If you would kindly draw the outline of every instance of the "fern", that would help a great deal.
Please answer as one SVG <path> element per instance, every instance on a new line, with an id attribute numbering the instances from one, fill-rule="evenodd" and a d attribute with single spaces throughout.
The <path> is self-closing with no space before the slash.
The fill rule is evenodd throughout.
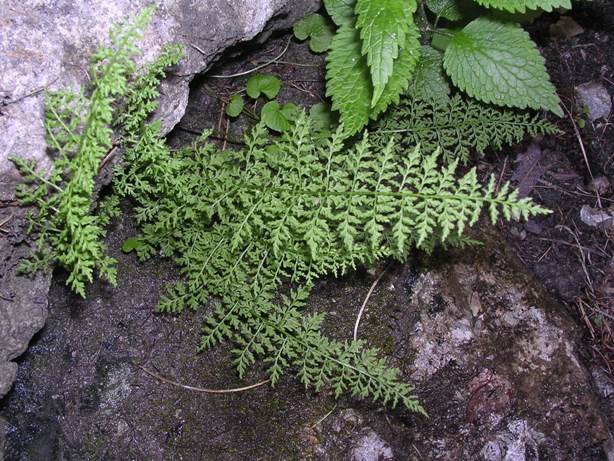
<path id="1" fill-rule="evenodd" d="M 114 26 L 110 33 L 112 45 L 98 49 L 94 56 L 90 74 L 92 78 L 92 90 L 89 97 L 64 91 L 48 93 L 46 97 L 46 131 L 48 144 L 57 156 L 49 175 L 38 172 L 35 164 L 18 157 L 13 158 L 13 162 L 24 176 L 25 183 L 18 186 L 17 195 L 23 205 L 36 205 L 37 212 L 28 214 L 29 223 L 28 232 L 37 232 L 34 251 L 31 258 L 21 265 L 22 272 L 33 273 L 40 269 L 49 270 L 55 262 L 70 271 L 67 281 L 72 290 L 85 297 L 85 282 L 91 282 L 95 271 L 114 286 L 116 279 L 115 261 L 106 255 L 102 238 L 105 233 L 102 223 L 92 214 L 94 186 L 100 162 L 112 146 L 112 131 L 110 127 L 113 117 L 115 101 L 126 93 L 129 75 L 134 71 L 135 65 L 131 57 L 138 51 L 135 44 L 140 39 L 142 30 L 149 20 L 154 9 L 148 8 L 138 15 L 131 26 Z"/>
<path id="2" fill-rule="evenodd" d="M 374 140 L 380 145 L 387 143 L 390 136 L 394 136 L 399 149 L 407 149 L 420 143 L 425 151 L 440 148 L 444 159 L 447 163 L 459 160 L 465 164 L 473 151 L 481 155 L 489 148 L 500 150 L 506 145 L 512 145 L 521 141 L 527 135 L 534 136 L 538 134 L 554 134 L 559 132 L 555 126 L 535 114 L 488 105 L 459 95 L 454 96 L 448 100 L 434 101 L 425 98 L 422 93 L 414 93 L 405 98 L 379 121 L 373 131 Z"/>
<path id="3" fill-rule="evenodd" d="M 398 381 L 397 374 L 361 342 L 342 343 L 321 336 L 322 315 L 304 316 L 300 312 L 312 284 L 320 275 L 345 273 L 349 269 L 390 256 L 403 261 L 412 246 L 430 251 L 437 243 L 461 244 L 465 227 L 474 224 L 484 206 L 494 221 L 502 213 L 508 220 L 546 212 L 526 199 L 520 199 L 506 187 L 496 194 L 493 180 L 485 189 L 478 184 L 474 169 L 459 180 L 454 179 L 454 163 L 441 172 L 436 168 L 439 152 L 423 156 L 417 147 L 409 155 L 399 159 L 391 142 L 382 149 L 373 149 L 367 136 L 353 148 L 345 148 L 343 127 L 325 141 L 313 135 L 308 118 L 302 113 L 292 128 L 277 141 L 270 141 L 262 122 L 246 137 L 244 150 L 219 152 L 204 136 L 192 145 L 171 154 L 163 144 L 155 124 L 145 125 L 142 138 L 130 149 L 132 161 L 118 187 L 137 203 L 136 216 L 142 226 L 143 258 L 159 247 L 166 256 L 175 255 L 186 280 L 169 288 L 157 309 L 166 313 L 198 308 L 213 298 L 220 300 L 205 323 L 201 350 L 227 340 L 234 341 L 233 357 L 240 376 L 260 357 L 268 364 L 273 385 L 286 368 L 294 368 L 303 384 L 319 389 L 329 383 L 337 393 L 346 392 L 394 403 L 401 401 L 411 410 L 421 411 L 408 386 Z M 284 281 L 300 286 L 289 298 L 280 295 Z"/>

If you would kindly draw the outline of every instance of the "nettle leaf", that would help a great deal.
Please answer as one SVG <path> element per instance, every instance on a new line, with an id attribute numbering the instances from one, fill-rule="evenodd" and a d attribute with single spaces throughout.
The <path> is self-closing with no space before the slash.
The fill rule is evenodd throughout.
<path id="1" fill-rule="evenodd" d="M 256 99 L 263 93 L 269 100 L 275 98 L 281 89 L 281 82 L 279 78 L 270 74 L 255 74 L 248 79 L 246 87 L 246 91 L 249 97 Z"/>
<path id="2" fill-rule="evenodd" d="M 413 84 L 410 90 L 411 95 L 430 102 L 441 104 L 447 104 L 450 100 L 449 96 L 451 91 L 449 83 L 443 68 L 443 54 L 428 45 L 421 48 L 421 55 L 416 67 Z"/>
<path id="3" fill-rule="evenodd" d="M 550 12 L 554 8 L 563 8 L 570 9 L 572 8 L 570 0 L 474 0 L 479 4 L 488 8 L 494 8 L 504 10 L 511 12 L 520 12 L 524 13 L 527 9 L 531 10 L 540 9 Z"/>
<path id="4" fill-rule="evenodd" d="M 237 94 L 232 96 L 226 106 L 225 111 L 226 115 L 230 117 L 238 117 L 242 111 L 244 106 L 244 100 L 242 96 Z"/>
<path id="5" fill-rule="evenodd" d="M 338 26 L 345 24 L 353 25 L 355 17 L 354 9 L 356 0 L 324 0 L 324 4 L 327 12 L 330 16 L 335 24 Z"/>
<path id="6" fill-rule="evenodd" d="M 360 37 L 362 41 L 362 54 L 367 56 L 367 61 L 370 71 L 373 88 L 371 107 L 375 106 L 383 92 L 393 71 L 393 65 L 399 54 L 399 47 L 405 43 L 406 35 L 413 24 L 413 14 L 416 9 L 416 0 L 391 0 L 384 2 L 369 0 L 357 0 L 355 10 L 357 17 L 356 26 L 360 31 Z"/>
<path id="7" fill-rule="evenodd" d="M 381 96 L 376 104 L 371 111 L 370 116 L 373 120 L 380 114 L 386 110 L 390 104 L 398 104 L 401 94 L 407 90 L 409 83 L 412 78 L 415 68 L 420 56 L 420 50 L 419 33 L 416 27 L 412 25 L 407 34 L 405 42 L 398 58 L 394 63 L 393 72 Z"/>
<path id="8" fill-rule="evenodd" d="M 468 0 L 426 0 L 426 5 L 428 9 L 436 15 L 441 17 L 450 21 L 458 21 L 466 17 L 470 14 L 473 14 L 477 8 L 473 2 Z"/>
<path id="9" fill-rule="evenodd" d="M 263 106 L 261 113 L 261 118 L 268 128 L 278 132 L 283 132 L 289 130 L 292 126 L 291 122 L 295 120 L 299 112 L 298 106 L 292 103 L 281 105 L 276 101 L 270 101 Z"/>
<path id="10" fill-rule="evenodd" d="M 316 53 L 321 53 L 327 51 L 330 45 L 334 32 L 329 21 L 319 14 L 313 14 L 300 20 L 294 25 L 293 30 L 295 37 L 299 40 L 305 40 L 309 37 L 309 48 Z"/>
<path id="11" fill-rule="evenodd" d="M 540 109 L 547 109 L 560 116 L 563 115 L 559 99 L 546 71 L 544 58 L 540 54 L 535 44 L 524 30 L 516 24 L 504 23 L 484 16 L 473 21 L 455 34 L 446 49 L 444 56 L 444 67 L 454 84 L 471 96 L 481 101 L 509 107 Z"/>
<path id="12" fill-rule="evenodd" d="M 344 126 L 345 131 L 348 136 L 354 134 L 364 127 L 369 120 L 371 95 L 371 79 L 366 59 L 361 52 L 361 45 L 359 32 L 350 24 L 342 24 L 333 38 L 327 58 L 326 75 L 326 95 L 332 99 L 332 109 L 340 112 L 340 121 Z"/>

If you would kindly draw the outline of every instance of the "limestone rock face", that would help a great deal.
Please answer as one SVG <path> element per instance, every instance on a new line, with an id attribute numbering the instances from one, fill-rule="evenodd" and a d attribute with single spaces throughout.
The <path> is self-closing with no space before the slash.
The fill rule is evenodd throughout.
<path id="1" fill-rule="evenodd" d="M 601 451 L 609 435 L 598 397 L 594 393 L 590 376 L 580 357 L 581 331 L 567 313 L 564 306 L 555 302 L 525 273 L 509 250 L 494 238 L 485 241 L 485 248 L 462 252 L 462 256 L 450 258 L 440 269 L 426 271 L 417 276 L 411 287 L 411 298 L 403 310 L 416 313 L 402 318 L 398 326 L 398 349 L 392 353 L 399 357 L 412 357 L 406 364 L 406 371 L 427 396 L 423 403 L 430 413 L 441 421 L 437 424 L 423 424 L 417 431 L 417 444 L 425 459 L 482 459 L 487 461 L 545 459 L 589 459 L 593 450 Z"/>
<path id="2" fill-rule="evenodd" d="M 33 334 L 43 326 L 46 315 L 46 296 L 50 276 L 40 276 L 32 280 L 17 275 L 15 271 L 17 260 L 27 252 L 27 246 L 21 234 L 23 212 L 14 203 L 14 186 L 20 179 L 8 157 L 16 155 L 35 160 L 44 168 L 51 162 L 46 153 L 43 117 L 43 93 L 45 89 L 53 90 L 70 88 L 77 90 L 88 82 L 88 62 L 93 51 L 108 40 L 108 31 L 113 24 L 137 13 L 153 2 L 146 0 L 4 0 L 0 22 L 0 144 L 0 223 L 7 219 L 0 237 L 0 342 L 0 397 L 6 393 L 12 382 L 16 366 L 7 362 L 22 353 Z M 184 114 L 188 96 L 188 85 L 194 76 L 206 70 L 224 50 L 241 42 L 266 38 L 273 30 L 288 27 L 296 20 L 319 7 L 319 0 L 156 0 L 157 10 L 140 46 L 143 53 L 138 60 L 140 64 L 153 60 L 167 42 L 178 42 L 184 44 L 186 55 L 174 74 L 163 83 L 160 105 L 157 115 L 165 132 L 170 131 Z"/>

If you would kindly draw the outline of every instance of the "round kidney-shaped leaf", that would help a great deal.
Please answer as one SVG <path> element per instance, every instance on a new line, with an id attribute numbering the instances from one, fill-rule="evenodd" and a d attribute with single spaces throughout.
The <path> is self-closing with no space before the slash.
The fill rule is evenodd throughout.
<path id="1" fill-rule="evenodd" d="M 226 115 L 230 117 L 238 117 L 242 111 L 244 106 L 244 101 L 242 95 L 233 95 L 226 106 L 225 111 Z"/>
<path id="2" fill-rule="evenodd" d="M 246 91 L 249 97 L 256 99 L 263 93 L 269 100 L 275 98 L 281 89 L 281 83 L 280 79 L 273 75 L 267 74 L 255 74 L 249 78 L 246 87 Z"/>

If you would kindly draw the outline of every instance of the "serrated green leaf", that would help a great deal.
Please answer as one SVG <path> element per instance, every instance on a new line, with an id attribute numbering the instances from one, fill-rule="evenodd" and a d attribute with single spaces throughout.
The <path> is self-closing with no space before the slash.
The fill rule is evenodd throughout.
<path id="1" fill-rule="evenodd" d="M 543 108 L 551 111 L 559 116 L 563 115 L 560 105 L 560 101 L 546 71 L 544 58 L 540 54 L 535 44 L 524 30 L 515 24 L 503 23 L 484 16 L 473 21 L 454 35 L 444 54 L 444 67 L 454 84 L 472 97 L 485 102 L 511 107 L 539 109 Z"/>
<path id="2" fill-rule="evenodd" d="M 405 42 L 398 58 L 394 64 L 393 72 L 383 92 L 376 105 L 371 109 L 370 116 L 373 119 L 386 110 L 390 104 L 398 104 L 400 95 L 406 91 L 411 80 L 417 63 L 419 61 L 420 53 L 419 31 L 412 26 L 407 33 Z"/>
<path id="3" fill-rule="evenodd" d="M 523 13 L 527 10 L 541 9 L 550 12 L 554 8 L 561 8 L 571 9 L 571 0 L 474 0 L 479 4 L 488 8 L 494 8 L 511 12 L 519 12 Z"/>
<path id="4" fill-rule="evenodd" d="M 296 119 L 299 112 L 298 106 L 292 103 L 287 103 L 282 106 L 276 101 L 270 101 L 263 106 L 261 113 L 261 118 L 267 127 L 278 132 L 283 132 L 289 130 L 292 126 L 291 122 Z"/>
<path id="5" fill-rule="evenodd" d="M 237 94 L 232 96 L 229 101 L 225 108 L 225 112 L 227 116 L 231 117 L 235 117 L 239 116 L 243 109 L 244 105 L 244 100 L 242 96 Z"/>
<path id="6" fill-rule="evenodd" d="M 326 75 L 326 95 L 332 99 L 332 109 L 340 112 L 340 120 L 348 136 L 354 134 L 364 127 L 369 119 L 371 95 L 371 81 L 366 59 L 361 52 L 361 45 L 359 32 L 351 25 L 343 24 L 333 38 L 327 58 Z"/>
<path id="7" fill-rule="evenodd" d="M 255 74 L 248 79 L 246 87 L 246 91 L 249 97 L 256 99 L 263 93 L 269 100 L 275 98 L 281 89 L 281 82 L 279 78 L 270 74 Z"/>
<path id="8" fill-rule="evenodd" d="M 324 4 L 327 12 L 331 17 L 334 23 L 339 26 L 346 24 L 350 25 L 354 23 L 355 16 L 354 9 L 356 0 L 324 0 Z"/>
<path id="9" fill-rule="evenodd" d="M 474 14 L 478 8 L 474 5 L 476 4 L 469 0 L 426 0 L 426 5 L 428 9 L 436 15 L 441 17 L 450 21 L 458 21 L 462 19 L 467 18 L 470 14 Z"/>
<path id="10" fill-rule="evenodd" d="M 327 51 L 330 45 L 334 32 L 329 21 L 319 14 L 313 14 L 300 20 L 294 25 L 293 30 L 295 37 L 300 40 L 310 39 L 309 46 L 312 51 L 316 53 L 321 53 Z"/>
<path id="11" fill-rule="evenodd" d="M 394 62 L 398 56 L 400 46 L 405 43 L 407 33 L 413 25 L 413 14 L 416 9 L 416 0 L 390 0 L 383 2 L 368 0 L 357 0 L 355 10 L 357 17 L 356 26 L 360 31 L 360 37 L 362 41 L 362 54 L 367 56 L 367 62 L 370 71 L 373 90 L 371 104 L 373 108 L 380 98 L 393 71 Z"/>
<path id="12" fill-rule="evenodd" d="M 429 46 L 423 46 L 421 49 L 421 55 L 416 67 L 413 84 L 410 88 L 410 95 L 431 102 L 438 104 L 446 104 L 449 102 L 450 86 L 443 69 L 443 57 L 442 53 Z"/>

